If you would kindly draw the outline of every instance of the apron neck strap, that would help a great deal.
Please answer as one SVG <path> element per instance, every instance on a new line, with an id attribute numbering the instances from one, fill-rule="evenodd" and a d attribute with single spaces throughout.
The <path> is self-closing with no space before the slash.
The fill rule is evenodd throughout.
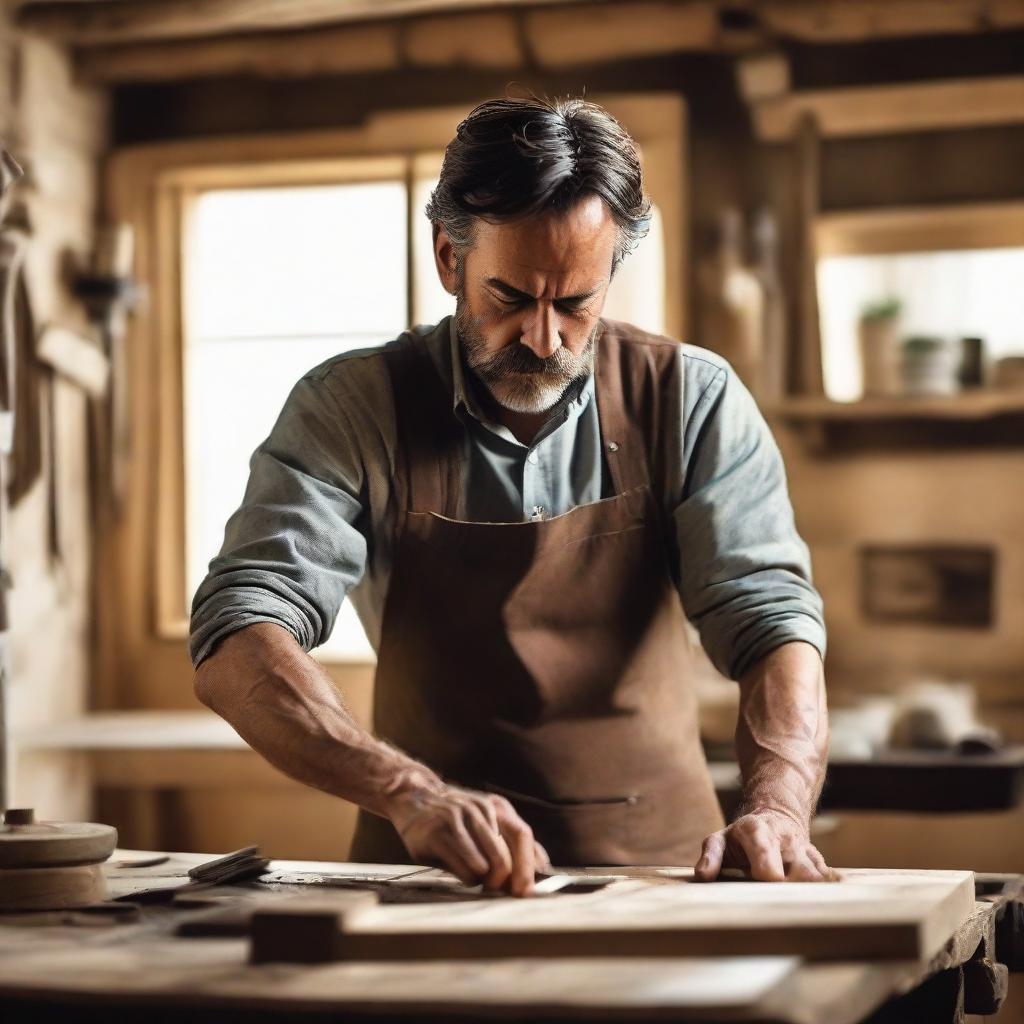
<path id="1" fill-rule="evenodd" d="M 410 331 L 396 344 L 385 349 L 384 354 L 391 378 L 397 429 L 395 488 L 400 508 L 409 511 L 435 512 L 456 519 L 461 486 L 460 475 L 463 429 L 453 412 L 451 395 L 438 372 L 423 336 Z"/>
<path id="2" fill-rule="evenodd" d="M 602 330 L 597 340 L 596 371 L 596 390 L 603 455 L 617 494 L 650 485 L 652 457 L 659 442 L 658 422 L 660 397 L 650 385 L 658 377 L 651 374 L 646 346 L 623 343 L 620 324 L 602 320 Z"/>

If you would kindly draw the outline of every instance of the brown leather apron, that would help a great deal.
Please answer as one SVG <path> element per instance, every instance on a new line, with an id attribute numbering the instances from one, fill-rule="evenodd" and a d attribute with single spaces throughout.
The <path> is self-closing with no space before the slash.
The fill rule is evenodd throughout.
<path id="1" fill-rule="evenodd" d="M 627 325 L 604 321 L 597 357 L 597 398 L 602 440 L 615 495 L 547 520 L 505 524 L 461 521 L 457 518 L 466 429 L 452 411 L 451 398 L 420 336 L 409 335 L 386 351 L 394 389 L 399 443 L 395 485 L 399 519 L 390 585 L 385 605 L 375 687 L 374 718 L 376 734 L 429 765 L 450 783 L 505 794 L 558 865 L 692 864 L 706 835 L 724 824 L 699 740 L 692 651 L 670 567 L 672 547 L 650 469 L 660 463 L 659 399 L 673 360 L 673 342 L 632 337 Z M 355 860 L 406 863 L 410 857 L 389 821 L 361 811 L 351 854 Z"/>

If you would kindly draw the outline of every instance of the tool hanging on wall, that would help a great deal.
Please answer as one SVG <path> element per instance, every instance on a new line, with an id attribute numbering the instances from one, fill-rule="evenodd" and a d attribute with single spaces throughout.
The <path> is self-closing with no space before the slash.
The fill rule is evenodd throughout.
<path id="1" fill-rule="evenodd" d="M 74 294 L 84 303 L 91 321 L 99 333 L 109 365 L 108 401 L 105 428 L 108 463 L 105 467 L 114 511 L 120 510 L 124 494 L 131 448 L 128 382 L 125 339 L 128 315 L 137 307 L 143 292 L 132 275 L 134 248 L 134 236 L 130 224 L 105 225 L 99 229 L 91 269 L 77 274 L 73 286 Z"/>

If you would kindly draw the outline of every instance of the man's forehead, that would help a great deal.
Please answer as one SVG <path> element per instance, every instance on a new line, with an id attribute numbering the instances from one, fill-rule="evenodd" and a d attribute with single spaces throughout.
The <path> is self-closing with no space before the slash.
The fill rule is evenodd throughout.
<path id="1" fill-rule="evenodd" d="M 531 277 L 555 275 L 563 278 L 570 277 L 584 285 L 592 285 L 608 276 L 617 236 L 617 228 L 604 203 L 598 197 L 588 197 L 567 210 L 530 216 L 507 222 L 480 222 L 473 247 L 481 258 L 478 269 L 485 277 L 496 277 L 524 290 Z"/>

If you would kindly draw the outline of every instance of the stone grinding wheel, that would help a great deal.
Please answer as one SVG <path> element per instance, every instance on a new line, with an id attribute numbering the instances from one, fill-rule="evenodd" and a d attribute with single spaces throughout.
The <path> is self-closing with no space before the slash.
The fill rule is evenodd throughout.
<path id="1" fill-rule="evenodd" d="M 0 910 L 61 909 L 87 905 L 106 899 L 107 890 L 100 864 L 110 856 L 116 846 L 117 834 L 114 828 L 102 824 L 37 822 L 31 809 L 7 810 L 0 828 Z"/>

